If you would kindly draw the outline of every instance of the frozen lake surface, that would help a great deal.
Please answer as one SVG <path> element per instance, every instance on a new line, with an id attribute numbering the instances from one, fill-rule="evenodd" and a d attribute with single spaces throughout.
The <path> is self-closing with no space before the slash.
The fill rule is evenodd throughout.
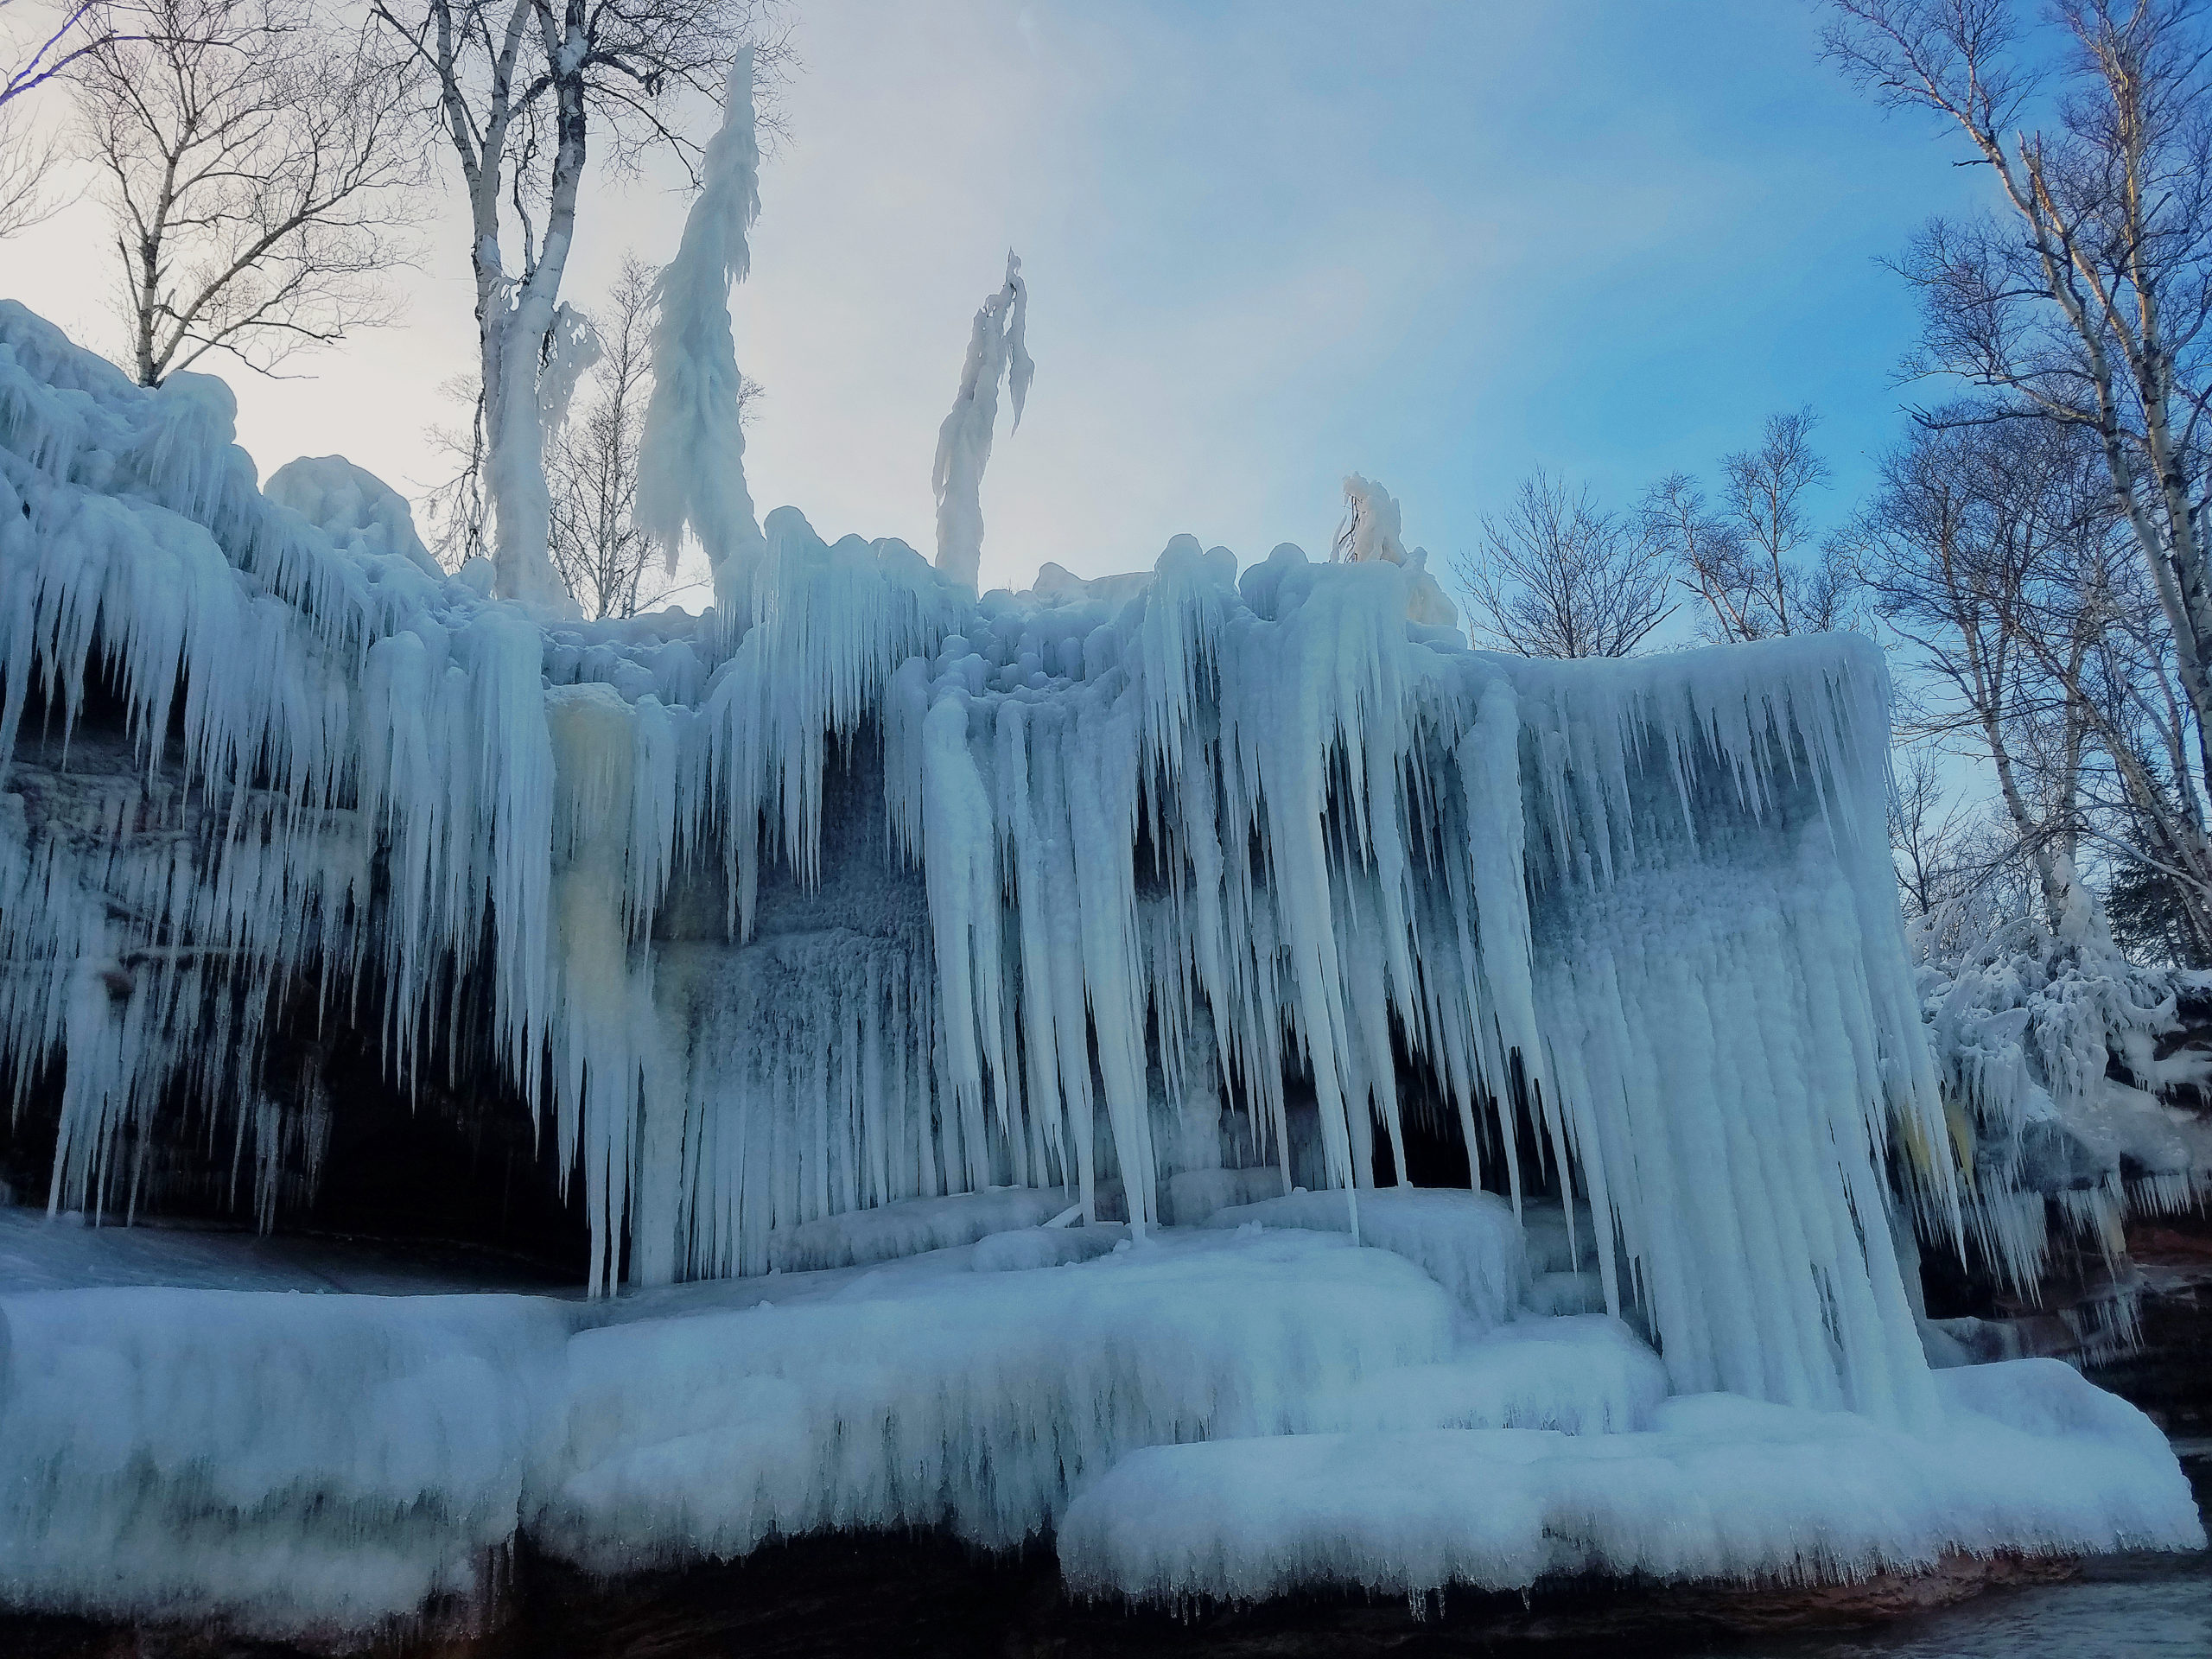
<path id="1" fill-rule="evenodd" d="M 1718 1644 L 1704 1650 L 1713 1659 L 2201 1659 L 2212 1654 L 2212 1554 L 2113 1557 L 2088 1562 L 2080 1579 L 2058 1585 L 1993 1592 L 1955 1608 L 1862 1631 L 1802 1635 Z"/>

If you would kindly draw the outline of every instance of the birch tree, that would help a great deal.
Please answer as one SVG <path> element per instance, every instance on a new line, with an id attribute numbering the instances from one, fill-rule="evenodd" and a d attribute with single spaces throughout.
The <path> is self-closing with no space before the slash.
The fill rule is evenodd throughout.
<path id="1" fill-rule="evenodd" d="M 105 9 L 104 31 L 68 65 L 86 153 L 98 174 L 123 274 L 118 308 L 127 331 L 125 366 L 149 387 L 216 353 L 266 372 L 301 349 L 331 344 L 392 314 L 384 275 L 404 258 L 419 163 L 405 137 L 412 96 L 407 75 L 368 63 L 356 39 L 305 0 L 130 0 Z"/>
<path id="2" fill-rule="evenodd" d="M 700 153 L 684 123 L 689 94 L 713 100 L 740 46 L 754 45 L 758 74 L 772 79 L 788 55 L 776 30 L 773 0 L 372 0 L 375 18 L 429 76 L 437 124 L 461 175 L 467 209 L 481 402 L 474 444 L 489 498 L 496 592 L 557 610 L 569 604 L 549 558 L 551 508 L 543 457 L 546 435 L 565 411 L 546 406 L 546 386 L 573 379 L 572 366 L 557 361 L 562 340 L 582 338 L 563 312 L 563 286 L 579 232 L 580 191 L 596 145 L 618 169 L 657 149 L 690 165 Z"/>
<path id="3" fill-rule="evenodd" d="M 0 63 L 0 240 L 46 219 L 55 206 L 48 184 L 62 153 L 57 136 L 34 132 L 18 102 L 61 73 L 108 35 L 99 8 L 89 0 L 80 0 L 39 20 L 22 57 Z M 29 11 L 25 0 L 0 0 L 0 31 Z"/>
<path id="4" fill-rule="evenodd" d="M 2180 790 L 2195 798 L 2212 769 L 2212 585 L 2202 524 L 2209 481 L 2205 422 L 2212 385 L 2212 68 L 2197 6 L 2183 0 L 2057 0 L 2042 14 L 2027 14 L 2007 0 L 1831 0 L 1826 54 L 1884 106 L 1932 115 L 1955 129 L 1992 184 L 1986 216 L 1933 222 L 1912 244 L 1900 267 L 1923 296 L 1926 325 L 1912 372 L 1961 378 L 1990 395 L 1974 419 L 2046 421 L 2091 436 L 2145 581 L 2163 615 L 2186 734 Z"/>
<path id="5" fill-rule="evenodd" d="M 1861 520 L 1860 560 L 1875 607 L 1900 645 L 1920 691 L 1908 728 L 1940 743 L 1961 743 L 1989 761 L 2012 848 L 2032 872 L 2045 919 L 2062 938 L 2101 931 L 2079 863 L 2088 855 L 2107 871 L 2171 886 L 2177 912 L 2192 938 L 2212 944 L 2212 849 L 2199 804 L 2186 783 L 2190 727 L 2157 599 L 2144 579 L 2091 435 L 2020 423 L 1983 424 L 1956 417 L 1921 430 L 1885 461 L 1883 486 Z"/>
<path id="6" fill-rule="evenodd" d="M 1643 506 L 1645 534 L 1666 547 L 1681 581 L 1701 605 L 1700 632 L 1711 640 L 1732 643 L 1850 626 L 1853 582 L 1847 561 L 1832 538 L 1816 537 L 1811 504 L 1831 474 L 1811 442 L 1819 418 L 1808 409 L 1768 416 L 1758 444 L 1722 458 L 1720 498 L 1709 504 L 1701 486 L 1687 474 L 1675 474 L 1652 485 Z"/>

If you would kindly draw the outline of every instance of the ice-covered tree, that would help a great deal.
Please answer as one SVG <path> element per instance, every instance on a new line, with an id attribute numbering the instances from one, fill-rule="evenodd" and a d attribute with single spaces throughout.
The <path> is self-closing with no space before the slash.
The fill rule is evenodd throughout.
<path id="1" fill-rule="evenodd" d="M 641 435 L 652 385 L 651 355 L 659 272 L 632 257 L 626 258 L 605 303 L 592 315 L 599 353 L 579 391 L 583 402 L 549 437 L 548 469 L 552 499 L 551 550 L 557 575 L 587 617 L 626 617 L 677 592 L 653 576 L 659 550 L 636 518 Z M 740 421 L 749 421 L 759 384 L 741 376 L 737 393 Z"/>
<path id="2" fill-rule="evenodd" d="M 937 568 L 972 586 L 978 582 L 983 531 L 979 486 L 992 448 L 1001 382 L 1005 382 L 1012 402 L 1014 429 L 1018 429 L 1034 366 L 1026 349 L 1027 288 L 1018 257 L 1008 251 L 1005 282 L 976 314 L 954 405 L 941 426 L 932 472 L 932 486 L 937 502 Z"/>
<path id="3" fill-rule="evenodd" d="M 769 0 L 374 0 L 373 11 L 406 54 L 429 70 L 438 121 L 465 182 L 479 338 L 480 407 L 467 487 L 488 490 L 497 591 L 557 611 L 568 604 L 549 556 L 551 507 L 544 467 L 546 402 L 542 385 L 562 329 L 562 290 L 578 232 L 582 188 L 594 138 L 607 142 L 617 165 L 658 149 L 696 167 L 702 150 L 683 129 L 686 94 L 717 95 L 737 50 L 751 43 L 755 73 L 769 75 L 785 57 Z"/>
<path id="4" fill-rule="evenodd" d="M 746 381 L 737 365 L 728 300 L 732 288 L 750 271 L 749 229 L 759 213 L 759 155 L 752 54 L 741 52 L 728 77 L 722 124 L 704 153 L 701 189 L 686 219 L 677 254 L 659 276 L 652 340 L 652 391 L 644 415 L 637 486 L 636 523 L 645 536 L 663 548 L 671 573 L 687 527 L 706 552 L 718 598 L 727 611 L 749 594 L 752 569 L 766 547 L 744 478 L 741 412 Z"/>

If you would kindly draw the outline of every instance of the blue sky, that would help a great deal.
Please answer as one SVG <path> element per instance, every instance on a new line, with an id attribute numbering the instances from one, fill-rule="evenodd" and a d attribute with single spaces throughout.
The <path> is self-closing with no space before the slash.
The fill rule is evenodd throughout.
<path id="1" fill-rule="evenodd" d="M 1404 502 L 1408 537 L 1445 556 L 1471 543 L 1480 516 L 1539 463 L 1622 499 L 1669 469 L 1707 469 L 1778 408 L 1818 406 L 1840 513 L 1901 423 L 1892 370 L 1915 328 L 1910 296 L 1879 264 L 1928 214 L 1971 203 L 1982 181 L 1927 126 L 1881 115 L 1815 60 L 1818 14 L 1793 0 L 1554 0 L 1548 3 L 1129 4 L 1067 0 L 815 0 L 797 9 L 803 68 L 786 99 L 791 137 L 766 168 L 753 277 L 734 301 L 741 362 L 766 385 L 748 464 L 757 501 L 799 505 L 824 533 L 898 534 L 926 546 L 929 461 L 973 314 L 1011 244 L 1026 259 L 1038 375 L 1024 429 L 1001 440 L 985 484 L 985 582 L 1022 583 L 1048 557 L 1088 575 L 1143 567 L 1181 530 L 1254 559 L 1283 539 L 1320 551 L 1338 518 L 1340 476 L 1363 471 Z M 238 385 L 242 437 L 266 471 L 296 452 L 343 451 L 407 488 L 435 473 L 421 430 L 442 415 L 435 388 L 468 361 L 470 326 L 461 228 L 448 215 L 429 225 L 404 324 L 294 367 L 309 378 Z M 97 344 L 114 331 L 97 300 L 106 277 L 98 219 L 80 207 L 8 247 L 0 284 Z M 675 247 L 683 201 L 664 175 L 594 182 L 571 296 L 588 304 L 626 248 L 662 259 Z"/>

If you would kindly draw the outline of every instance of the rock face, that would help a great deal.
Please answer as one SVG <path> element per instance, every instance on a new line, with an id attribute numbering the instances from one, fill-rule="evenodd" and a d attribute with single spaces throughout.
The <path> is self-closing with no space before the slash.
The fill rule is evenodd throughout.
<path id="1" fill-rule="evenodd" d="M 1798 1629 L 1857 1627 L 1953 1605 L 1989 1590 L 2055 1582 L 2076 1570 L 2069 1560 L 1949 1558 L 1933 1571 L 1823 1586 L 1655 1586 L 1581 1580 L 1541 1589 L 1530 1598 L 1467 1592 L 1424 1601 L 1311 1594 L 1243 1607 L 1199 1605 L 1172 1614 L 1070 1600 L 1047 1545 L 1008 1556 L 983 1556 L 935 1535 L 859 1534 L 775 1544 L 738 1563 L 598 1582 L 527 1553 L 514 1563 L 498 1628 L 480 1635 L 427 1630 L 346 1653 L 348 1659 L 842 1659 L 854 1655 L 989 1655 L 998 1659 L 1348 1659 L 1573 1649 L 1589 1643 L 1659 1643 Z M 215 1630 L 137 1629 L 60 1618 L 0 1622 L 6 1652 L 29 1659 L 327 1659 L 308 1650 L 234 1639 Z"/>

